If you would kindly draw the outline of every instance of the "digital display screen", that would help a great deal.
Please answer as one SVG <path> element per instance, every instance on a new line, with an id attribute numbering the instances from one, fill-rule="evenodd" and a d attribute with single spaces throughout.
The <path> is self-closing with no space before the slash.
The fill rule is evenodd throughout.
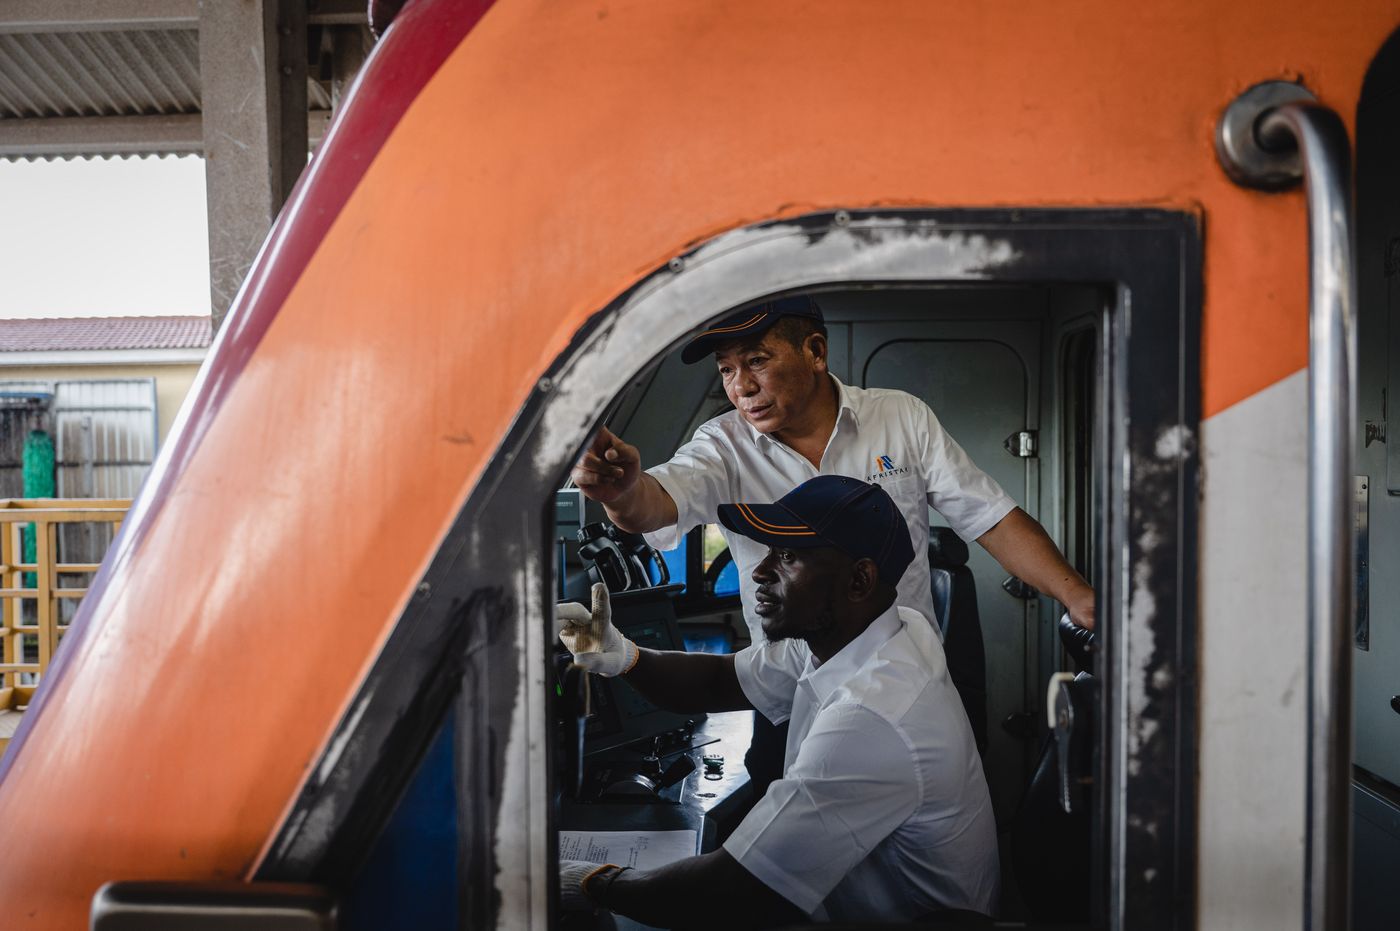
<path id="1" fill-rule="evenodd" d="M 584 522 L 584 498 L 581 490 L 574 488 L 556 490 L 555 524 L 556 528 L 556 540 L 574 542 L 577 538 L 577 534 Z"/>

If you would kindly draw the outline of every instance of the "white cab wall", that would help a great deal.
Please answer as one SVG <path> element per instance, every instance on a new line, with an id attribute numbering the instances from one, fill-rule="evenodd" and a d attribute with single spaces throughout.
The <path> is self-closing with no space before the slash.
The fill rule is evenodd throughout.
<path id="1" fill-rule="evenodd" d="M 1204 497 L 1200 567 L 1202 581 L 1198 927 L 1212 931 L 1299 929 L 1303 924 L 1304 828 L 1307 682 L 1306 593 L 1306 371 L 1299 372 L 1203 422 Z"/>

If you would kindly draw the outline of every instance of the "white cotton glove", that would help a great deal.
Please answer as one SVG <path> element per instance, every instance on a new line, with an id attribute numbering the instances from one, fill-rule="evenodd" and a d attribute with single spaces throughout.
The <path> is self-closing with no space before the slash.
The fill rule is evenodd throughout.
<path id="1" fill-rule="evenodd" d="M 586 880 L 603 869 L 605 865 L 592 862 L 572 860 L 561 860 L 559 866 L 560 905 L 564 911 L 591 911 L 597 907 L 587 896 L 583 887 Z"/>
<path id="2" fill-rule="evenodd" d="M 592 911 L 600 906 L 600 900 L 589 895 L 600 896 L 626 868 L 611 864 L 601 864 L 587 861 L 561 860 L 559 867 L 560 895 L 561 908 L 565 911 Z"/>
<path id="3" fill-rule="evenodd" d="M 573 654 L 575 663 L 590 672 L 606 677 L 613 677 L 629 671 L 639 658 L 638 646 L 622 635 L 612 623 L 608 590 L 604 583 L 595 583 L 592 588 L 592 612 L 575 602 L 560 603 L 556 608 L 556 620 L 559 638 Z"/>

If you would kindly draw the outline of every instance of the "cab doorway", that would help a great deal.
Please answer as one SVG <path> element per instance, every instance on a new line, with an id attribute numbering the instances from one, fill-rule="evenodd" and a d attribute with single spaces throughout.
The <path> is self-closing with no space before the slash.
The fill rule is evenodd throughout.
<path id="1" fill-rule="evenodd" d="M 1093 526 L 1093 442 L 1100 417 L 1092 408 L 1099 371 L 1095 354 L 1099 322 L 1110 297 L 1091 287 L 930 287 L 913 289 L 863 288 L 826 290 L 814 295 L 826 316 L 831 372 L 845 385 L 903 390 L 928 404 L 953 440 L 1058 541 L 1068 539 L 1068 529 Z M 999 822 L 1010 823 L 1046 739 L 1043 686 L 1052 672 L 1064 668 L 1055 626 L 1060 614 L 1049 600 L 1010 577 L 981 546 L 970 546 L 966 569 L 974 586 L 979 638 L 985 650 L 986 716 L 973 727 L 985 741 L 984 760 Z M 641 450 L 647 465 L 665 461 L 704 421 L 729 408 L 711 363 L 684 366 L 672 353 L 620 398 L 607 425 Z M 746 631 L 730 589 L 693 586 L 677 595 L 682 630 L 729 628 L 731 645 L 742 644 Z M 1092 543 L 1086 537 L 1077 541 L 1080 572 L 1091 577 Z M 588 524 L 604 519 L 602 509 L 590 502 L 585 509 Z M 930 508 L 929 526 L 946 529 L 946 520 Z M 682 554 L 666 553 L 668 563 L 684 566 Z M 1065 350 L 1072 333 L 1080 350 Z M 1072 445 L 1067 430 L 1078 431 Z M 567 550 L 570 567 L 576 550 Z M 1084 393 L 1068 394 L 1078 384 Z"/>

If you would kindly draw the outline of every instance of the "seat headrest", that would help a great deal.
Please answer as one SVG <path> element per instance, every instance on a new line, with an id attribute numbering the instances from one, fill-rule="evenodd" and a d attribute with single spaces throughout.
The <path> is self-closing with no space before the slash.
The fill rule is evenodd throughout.
<path id="1" fill-rule="evenodd" d="M 969 558 L 969 551 L 966 543 L 950 528 L 942 527 L 931 527 L 929 534 L 929 557 L 930 565 L 937 568 L 957 568 L 965 565 Z"/>

